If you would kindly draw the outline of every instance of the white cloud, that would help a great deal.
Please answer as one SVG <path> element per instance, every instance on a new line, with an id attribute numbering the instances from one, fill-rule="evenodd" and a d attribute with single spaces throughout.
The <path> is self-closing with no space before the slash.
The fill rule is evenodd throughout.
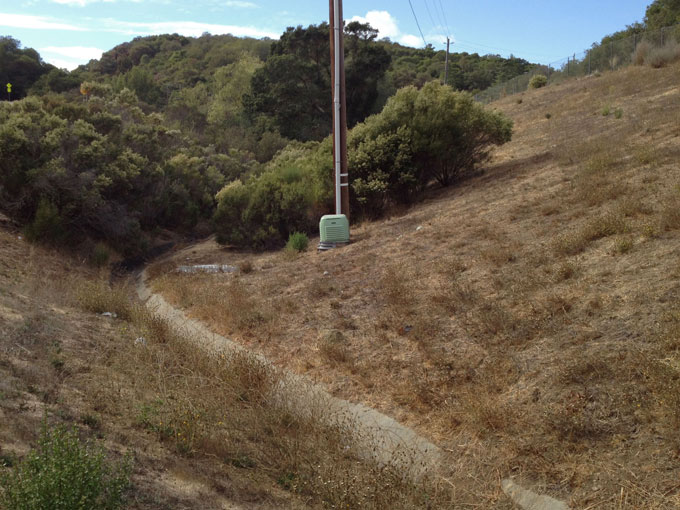
<path id="1" fill-rule="evenodd" d="M 70 24 L 57 21 L 46 17 L 29 15 L 23 15 L 0 13 L 0 26 L 16 28 L 20 28 L 42 30 L 55 30 L 78 31 L 87 31 L 87 29 L 75 26 Z"/>
<path id="2" fill-rule="evenodd" d="M 401 44 L 405 46 L 418 47 L 423 45 L 422 38 L 417 36 L 408 34 L 404 34 L 399 36 L 398 41 Z"/>
<path id="3" fill-rule="evenodd" d="M 73 6 L 85 7 L 86 5 L 101 2 L 112 2 L 116 0 L 49 0 L 52 2 L 57 4 Z"/>
<path id="4" fill-rule="evenodd" d="M 235 36 L 260 38 L 267 37 L 274 39 L 279 37 L 279 33 L 271 32 L 254 27 L 245 26 L 213 24 L 188 21 L 150 22 L 124 22 L 111 19 L 105 21 L 108 31 L 120 32 L 132 35 L 150 35 L 172 33 L 176 33 L 187 36 L 198 37 L 207 32 L 214 35 L 231 34 Z"/>
<path id="5" fill-rule="evenodd" d="M 365 16 L 354 16 L 349 21 L 357 21 L 361 23 L 368 23 L 374 28 L 378 30 L 380 38 L 387 37 L 394 41 L 407 46 L 418 47 L 423 46 L 422 39 L 415 35 L 403 33 L 398 26 L 397 20 L 387 11 L 375 11 L 368 11 Z"/>
<path id="6" fill-rule="evenodd" d="M 228 0 L 224 3 L 227 7 L 248 8 L 257 8 L 260 7 L 256 4 L 251 2 L 238 0 Z"/>
<path id="7" fill-rule="evenodd" d="M 71 71 L 76 68 L 85 62 L 78 62 L 70 60 L 66 60 L 57 58 L 52 58 L 46 57 L 42 59 L 60 69 L 65 69 Z"/>
<path id="8" fill-rule="evenodd" d="M 355 16 L 350 19 L 349 22 L 357 21 L 361 23 L 369 23 L 373 28 L 378 29 L 380 37 L 388 37 L 391 39 L 395 39 L 399 37 L 401 33 L 398 28 L 396 19 L 387 11 L 368 11 L 365 17 Z"/>
<path id="9" fill-rule="evenodd" d="M 104 50 L 95 47 L 73 46 L 60 47 L 52 46 L 41 48 L 39 50 L 41 54 L 46 54 L 57 55 L 86 62 L 93 59 L 100 59 L 104 51 Z"/>

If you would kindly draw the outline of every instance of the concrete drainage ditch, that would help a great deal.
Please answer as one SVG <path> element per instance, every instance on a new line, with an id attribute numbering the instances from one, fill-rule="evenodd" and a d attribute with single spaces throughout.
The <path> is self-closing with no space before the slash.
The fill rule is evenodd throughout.
<path id="1" fill-rule="evenodd" d="M 412 430 L 380 412 L 361 404 L 352 403 L 332 396 L 319 386 L 295 374 L 284 372 L 282 382 L 277 388 L 275 398 L 286 405 L 292 413 L 315 413 L 315 409 L 324 411 L 317 413 L 331 425 L 350 425 L 353 430 L 353 439 L 357 446 L 357 451 L 368 452 L 365 456 L 380 463 L 390 463 L 404 469 L 407 473 L 416 478 L 427 472 L 434 472 L 443 460 L 441 449 Z M 146 274 L 143 270 L 137 280 L 137 294 L 147 307 L 167 320 L 171 327 L 204 347 L 216 352 L 247 351 L 244 347 L 229 339 L 213 332 L 198 321 L 188 318 L 184 312 L 171 306 L 160 295 L 152 293 L 146 284 Z M 565 503 L 546 496 L 541 496 L 522 488 L 511 480 L 503 480 L 502 485 L 503 492 L 522 510 L 569 510 Z M 254 355 L 265 364 L 273 368 L 272 364 L 261 355 Z"/>

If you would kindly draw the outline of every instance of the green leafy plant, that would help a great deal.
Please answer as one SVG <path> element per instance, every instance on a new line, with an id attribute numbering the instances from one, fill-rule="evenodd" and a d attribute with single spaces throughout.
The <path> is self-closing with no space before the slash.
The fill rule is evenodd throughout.
<path id="1" fill-rule="evenodd" d="M 59 427 L 50 430 L 44 422 L 38 446 L 22 462 L 0 477 L 0 508 L 10 510 L 86 510 L 93 509 L 114 510 L 123 507 L 125 489 L 129 486 L 130 463 L 129 458 L 115 465 L 110 465 L 105 459 L 103 451 L 97 447 L 80 442 L 76 430 Z"/>
<path id="2" fill-rule="evenodd" d="M 302 252 L 306 250 L 308 246 L 309 242 L 308 236 L 305 233 L 295 232 L 290 234 L 286 247 L 287 250 L 291 251 Z"/>
<path id="3" fill-rule="evenodd" d="M 548 81 L 546 76 L 541 74 L 536 74 L 538 75 L 533 76 L 529 82 L 529 87 L 535 89 L 541 88 L 547 85 L 547 81 Z"/>

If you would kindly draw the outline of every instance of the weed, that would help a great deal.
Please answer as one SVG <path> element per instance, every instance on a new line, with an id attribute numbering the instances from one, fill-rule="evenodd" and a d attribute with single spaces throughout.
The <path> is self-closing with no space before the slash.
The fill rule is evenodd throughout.
<path id="1" fill-rule="evenodd" d="M 645 222 L 641 228 L 641 232 L 644 237 L 648 239 L 653 239 L 658 238 L 660 234 L 659 227 L 655 224 L 651 222 Z"/>
<path id="2" fill-rule="evenodd" d="M 643 166 L 650 165 L 656 161 L 657 161 L 657 154 L 656 147 L 649 145 L 644 145 L 636 147 L 633 152 L 634 159 L 639 165 Z"/>
<path id="3" fill-rule="evenodd" d="M 551 120 L 552 114 L 548 112 L 548 113 L 545 114 L 545 118 L 549 120 L 550 118 Z"/>
<path id="4" fill-rule="evenodd" d="M 608 105 L 604 106 L 601 111 L 602 116 L 606 116 L 610 115 L 611 111 L 611 107 Z"/>
<path id="5" fill-rule="evenodd" d="M 100 448 L 81 443 L 75 430 L 68 430 L 59 426 L 50 430 L 44 422 L 37 449 L 33 450 L 24 461 L 12 468 L 11 472 L 0 477 L 0 484 L 3 489 L 0 493 L 0 506 L 14 510 L 55 509 L 97 508 L 112 510 L 122 507 L 125 491 L 129 484 L 130 463 L 129 459 L 117 465 L 110 465 L 105 460 L 103 452 Z"/>
<path id="6" fill-rule="evenodd" d="M 408 306 L 411 302 L 412 293 L 410 287 L 410 276 L 407 268 L 403 265 L 394 265 L 387 268 L 381 279 L 384 297 L 388 304 L 398 308 L 403 308 Z"/>
<path id="7" fill-rule="evenodd" d="M 317 299 L 329 296 L 333 294 L 337 291 L 337 287 L 331 279 L 327 277 L 320 277 L 315 279 L 310 283 L 308 291 L 310 297 Z"/>
<path id="8" fill-rule="evenodd" d="M 548 81 L 546 76 L 541 74 L 537 74 L 533 76 L 529 82 L 529 87 L 535 89 L 541 88 L 545 86 L 546 86 Z"/>
<path id="9" fill-rule="evenodd" d="M 318 346 L 321 357 L 326 361 L 332 364 L 340 363 L 344 363 L 350 360 L 349 350 L 347 347 L 347 340 L 340 330 L 332 330 L 325 333 L 319 341 Z"/>
<path id="10" fill-rule="evenodd" d="M 621 108 L 617 108 L 614 112 L 614 115 L 616 119 L 621 119 L 623 115 L 623 111 Z"/>
<path id="11" fill-rule="evenodd" d="M 126 320 L 131 318 L 133 311 L 133 306 L 129 297 L 129 291 L 124 287 L 118 286 L 112 287 L 108 285 L 103 281 L 83 281 L 78 284 L 76 290 L 76 299 L 81 308 L 85 310 L 97 313 L 102 313 L 107 312 L 114 313 L 121 319 Z"/>
<path id="12" fill-rule="evenodd" d="M 0 453 L 0 467 L 11 468 L 15 466 L 18 462 L 17 456 L 13 453 L 5 454 Z"/>
<path id="13" fill-rule="evenodd" d="M 99 430 L 102 424 L 99 416 L 92 414 L 86 414 L 81 417 L 81 422 L 88 427 L 93 430 Z"/>
<path id="14" fill-rule="evenodd" d="M 304 233 L 296 232 L 290 234 L 286 247 L 287 251 L 300 252 L 306 251 L 308 246 L 309 242 L 308 236 Z"/>
<path id="15" fill-rule="evenodd" d="M 254 269 L 252 262 L 249 260 L 244 260 L 246 261 L 242 261 L 239 265 L 239 268 L 240 272 L 244 274 L 248 274 L 252 272 Z"/>
<path id="16" fill-rule="evenodd" d="M 676 61 L 680 60 L 680 43 L 670 39 L 664 46 L 652 48 L 649 52 L 645 59 L 645 64 L 655 68 L 661 68 Z"/>
<path id="17" fill-rule="evenodd" d="M 110 258 L 110 251 L 105 244 L 100 242 L 95 245 L 92 252 L 90 259 L 92 264 L 96 267 L 103 267 L 107 265 Z"/>
<path id="18" fill-rule="evenodd" d="M 632 237 L 628 236 L 624 236 L 616 239 L 614 245 L 614 253 L 623 254 L 627 253 L 633 249 L 634 245 L 634 241 Z"/>
<path id="19" fill-rule="evenodd" d="M 575 262 L 571 261 L 566 261 L 561 263 L 558 267 L 556 271 L 556 282 L 565 281 L 570 279 L 574 277 L 578 272 L 578 266 Z"/>

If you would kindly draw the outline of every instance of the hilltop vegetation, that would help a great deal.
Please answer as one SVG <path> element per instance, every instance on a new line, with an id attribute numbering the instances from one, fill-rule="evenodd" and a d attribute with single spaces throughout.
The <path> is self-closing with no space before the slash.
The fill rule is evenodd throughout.
<path id="1" fill-rule="evenodd" d="M 27 227 L 29 238 L 54 244 L 83 245 L 89 252 L 100 241 L 128 256 L 145 252 L 159 228 L 182 234 L 208 235 L 221 188 L 220 201 L 235 200 L 219 209 L 214 220 L 228 242 L 259 247 L 280 245 L 294 229 L 313 232 L 319 215 L 330 210 L 330 73 L 328 25 L 289 28 L 278 41 L 207 35 L 197 38 L 169 35 L 139 38 L 119 46 L 71 73 L 39 67 L 40 57 L 32 50 L 18 50 L 18 41 L 6 39 L 4 45 L 15 52 L 4 56 L 15 68 L 30 57 L 37 68 L 31 75 L 33 96 L 17 101 L 0 103 L 0 150 L 2 154 L 0 184 L 4 212 Z M 368 25 L 349 23 L 346 28 L 347 81 L 350 127 L 362 123 L 368 116 L 379 112 L 398 87 L 438 80 L 443 64 L 443 53 L 405 48 L 387 41 L 376 41 L 377 32 Z M 418 158 L 441 159 L 443 147 L 410 147 L 405 131 L 371 121 L 373 128 L 361 130 L 363 139 L 370 130 L 371 144 L 355 142 L 352 156 L 357 172 L 353 182 L 358 210 L 376 216 L 390 203 L 412 201 L 436 174 L 417 169 L 415 178 L 395 175 Z M 529 63 L 515 59 L 454 55 L 452 76 L 467 87 L 484 86 L 477 78 L 463 79 L 464 70 L 490 79 L 523 70 Z M 225 210 L 242 208 L 244 192 L 248 192 L 247 220 L 225 224 Z M 372 197 L 380 201 L 368 211 L 365 206 Z M 396 180 L 401 180 L 402 191 L 395 193 Z M 19 85 L 16 98 L 27 92 Z M 367 160 L 381 161 L 364 167 Z M 410 128 L 409 141 L 417 133 Z M 442 184 L 451 180 L 443 174 Z"/>

